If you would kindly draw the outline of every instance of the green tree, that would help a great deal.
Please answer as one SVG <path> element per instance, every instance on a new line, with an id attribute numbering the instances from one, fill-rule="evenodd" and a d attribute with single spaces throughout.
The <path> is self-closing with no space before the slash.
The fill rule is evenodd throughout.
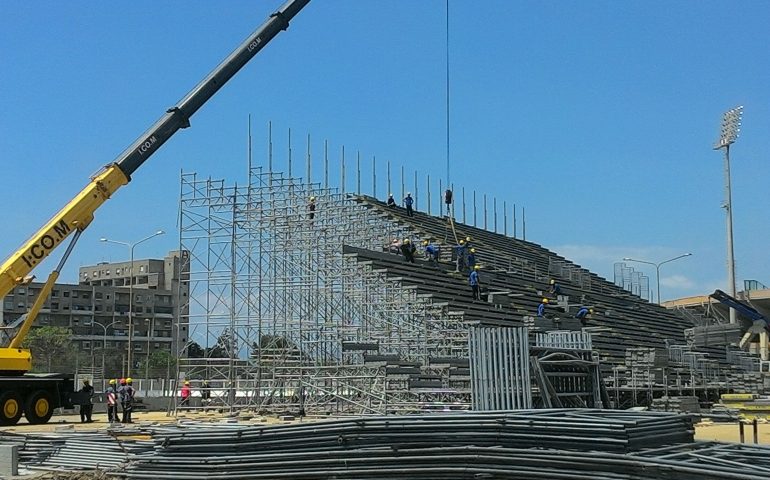
<path id="1" fill-rule="evenodd" d="M 177 362 L 177 358 L 167 350 L 159 350 L 154 352 L 146 359 L 142 362 L 137 373 L 144 375 L 144 372 L 148 372 L 149 378 L 166 378 L 174 375 Z"/>
<path id="2" fill-rule="evenodd" d="M 74 362 L 78 351 L 71 339 L 72 333 L 68 328 L 53 326 L 45 326 L 31 330 L 22 344 L 23 348 L 28 348 L 31 352 L 33 360 L 33 372 L 50 372 L 55 369 L 60 372 L 67 373 L 74 371 Z"/>
<path id="3" fill-rule="evenodd" d="M 196 342 L 191 342 L 187 348 L 187 354 L 188 358 L 204 358 L 205 354 L 205 350 Z"/>
<path id="4" fill-rule="evenodd" d="M 205 355 L 208 358 L 230 358 L 230 352 L 234 352 L 234 357 L 237 357 L 237 353 L 238 349 L 236 340 L 230 329 L 227 328 L 222 331 L 217 340 L 215 346 L 206 348 Z"/>

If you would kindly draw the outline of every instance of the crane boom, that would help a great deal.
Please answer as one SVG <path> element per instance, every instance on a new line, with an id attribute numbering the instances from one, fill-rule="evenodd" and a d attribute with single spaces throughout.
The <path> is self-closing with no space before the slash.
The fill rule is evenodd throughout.
<path id="1" fill-rule="evenodd" d="M 91 223 L 95 211 L 121 187 L 129 182 L 133 173 L 170 138 L 179 130 L 190 126 L 189 119 L 203 105 L 273 38 L 288 27 L 289 21 L 311 0 L 289 0 L 275 12 L 175 106 L 169 109 L 155 123 L 112 162 L 95 175 L 81 192 L 59 211 L 0 266 L 0 297 L 6 296 L 17 285 L 24 282 L 33 269 L 41 262 L 66 238 L 76 230 L 82 231 Z"/>

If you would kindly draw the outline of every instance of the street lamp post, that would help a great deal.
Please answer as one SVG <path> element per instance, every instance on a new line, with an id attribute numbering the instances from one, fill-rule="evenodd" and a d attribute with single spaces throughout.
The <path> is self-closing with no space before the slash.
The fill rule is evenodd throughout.
<path id="1" fill-rule="evenodd" d="M 656 270 L 657 296 L 657 303 L 660 304 L 661 302 L 660 289 L 660 267 L 664 264 L 669 263 L 682 258 L 687 257 L 692 255 L 692 253 L 686 253 L 676 257 L 657 263 L 641 260 L 639 260 L 627 257 L 623 258 L 624 261 L 628 261 L 640 263 L 647 264 L 655 266 Z"/>
<path id="2" fill-rule="evenodd" d="M 740 129 L 743 107 L 739 106 L 724 113 L 721 126 L 719 139 L 713 148 L 717 150 L 724 148 L 725 190 L 725 202 L 723 206 L 726 210 L 727 252 L 728 286 L 731 296 L 736 297 L 735 268 L 733 241 L 732 214 L 731 189 L 730 162 L 729 151 L 730 153 L 730 145 L 734 143 L 738 137 Z M 737 319 L 735 309 L 729 308 L 730 322 L 732 324 L 736 323 Z"/>
<path id="3" fill-rule="evenodd" d="M 99 241 L 126 246 L 130 249 L 129 285 L 129 301 L 128 324 L 128 346 L 126 373 L 126 377 L 130 377 L 131 373 L 133 352 L 132 351 L 133 326 L 133 295 L 134 273 L 134 250 L 136 246 L 152 238 L 165 233 L 162 229 L 134 243 L 118 241 L 113 240 L 102 237 Z"/>
<path id="4" fill-rule="evenodd" d="M 145 322 L 147 325 L 148 330 L 147 333 L 147 349 L 145 365 L 145 376 L 144 380 L 147 385 L 149 385 L 149 371 L 150 349 L 151 334 L 154 327 L 154 316 L 152 319 L 148 318 L 145 318 Z M 146 386 L 145 389 L 145 396 L 149 396 L 149 386 Z"/>
<path id="5" fill-rule="evenodd" d="M 102 356 L 102 379 L 104 380 L 105 375 L 106 371 L 105 369 L 106 357 L 106 349 L 107 329 L 112 326 L 120 322 L 119 320 L 118 320 L 106 325 L 96 321 L 91 322 L 94 324 L 100 326 L 103 330 Z"/>

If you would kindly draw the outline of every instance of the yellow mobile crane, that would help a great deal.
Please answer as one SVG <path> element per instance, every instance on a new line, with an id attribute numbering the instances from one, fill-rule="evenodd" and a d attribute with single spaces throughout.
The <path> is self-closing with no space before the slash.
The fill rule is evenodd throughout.
<path id="1" fill-rule="evenodd" d="M 29 423 L 46 423 L 50 418 L 54 409 L 60 407 L 71 408 L 74 387 L 72 377 L 64 374 L 30 374 L 32 363 L 30 351 L 20 348 L 38 313 L 48 297 L 63 266 L 82 232 L 92 222 L 95 211 L 121 187 L 129 182 L 133 173 L 177 131 L 190 126 L 189 119 L 204 104 L 276 35 L 287 28 L 290 20 L 311 0 L 288 0 L 174 107 L 170 109 L 115 160 L 96 174 L 82 191 L 78 194 L 0 266 L 0 298 L 5 297 L 18 285 L 32 282 L 31 271 L 69 236 L 73 236 L 57 267 L 49 276 L 29 312 L 7 347 L 0 347 L 0 426 L 17 424 L 23 412 Z"/>

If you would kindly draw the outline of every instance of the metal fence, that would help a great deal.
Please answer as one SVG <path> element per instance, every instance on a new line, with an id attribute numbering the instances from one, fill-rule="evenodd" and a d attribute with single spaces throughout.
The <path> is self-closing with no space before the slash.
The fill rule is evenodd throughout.
<path id="1" fill-rule="evenodd" d="M 527 408 L 532 408 L 532 394 L 530 381 L 528 331 L 527 327 L 471 327 L 469 338 L 469 348 L 472 406 L 473 410 L 505 410 Z"/>

